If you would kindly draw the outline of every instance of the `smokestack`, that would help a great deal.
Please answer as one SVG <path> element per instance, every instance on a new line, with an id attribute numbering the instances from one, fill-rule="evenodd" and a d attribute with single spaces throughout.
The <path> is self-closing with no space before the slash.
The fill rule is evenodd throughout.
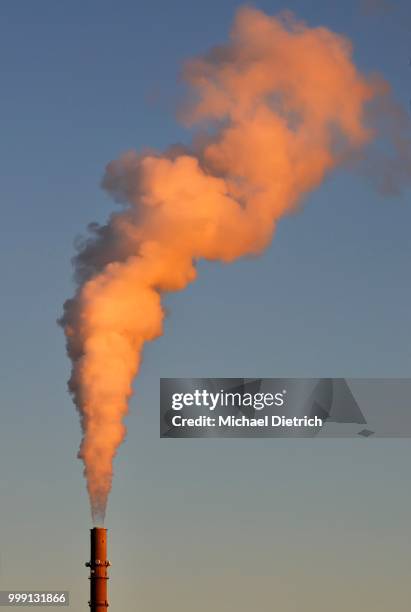
<path id="1" fill-rule="evenodd" d="M 90 562 L 87 562 L 85 566 L 90 567 L 90 598 L 89 605 L 92 612 L 107 612 L 108 605 L 107 594 L 108 568 L 111 564 L 107 559 L 107 529 L 98 527 L 94 527 L 90 532 L 91 539 L 90 542 Z"/>

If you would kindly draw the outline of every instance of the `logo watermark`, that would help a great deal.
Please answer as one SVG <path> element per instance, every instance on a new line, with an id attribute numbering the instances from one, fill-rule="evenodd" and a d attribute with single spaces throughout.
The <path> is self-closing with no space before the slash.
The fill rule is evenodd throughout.
<path id="1" fill-rule="evenodd" d="M 282 379 L 278 378 L 264 379 L 229 378 L 179 379 L 163 378 L 160 384 L 160 437 L 184 438 L 205 437 L 364 437 L 411 437 L 411 379 L 350 379 L 338 378 Z"/>

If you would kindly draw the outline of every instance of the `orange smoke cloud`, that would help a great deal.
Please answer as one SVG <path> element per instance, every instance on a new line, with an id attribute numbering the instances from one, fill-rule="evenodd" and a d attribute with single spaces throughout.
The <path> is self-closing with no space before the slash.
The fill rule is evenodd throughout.
<path id="1" fill-rule="evenodd" d="M 184 75 L 191 95 L 181 115 L 185 123 L 207 127 L 207 135 L 199 134 L 190 150 L 180 147 L 163 154 L 139 155 L 131 151 L 108 165 L 102 185 L 124 206 L 103 226 L 91 225 L 91 237 L 83 245 L 75 260 L 78 288 L 74 298 L 66 302 L 62 320 L 73 371 L 68 385 L 81 416 L 83 435 L 79 456 L 83 460 L 94 521 L 103 520 L 112 480 L 114 456 L 125 435 L 124 421 L 134 378 L 138 372 L 144 344 L 162 334 L 164 314 L 160 294 L 183 289 L 197 277 L 195 263 L 199 258 L 229 262 L 244 256 L 260 253 L 270 242 L 278 219 L 294 209 L 305 194 L 318 186 L 329 171 L 365 145 L 373 136 L 364 124 L 364 107 L 377 93 L 378 86 L 358 72 L 352 62 L 350 42 L 324 28 L 311 28 L 287 15 L 274 18 L 245 7 L 236 14 L 229 43 L 185 64 Z"/>

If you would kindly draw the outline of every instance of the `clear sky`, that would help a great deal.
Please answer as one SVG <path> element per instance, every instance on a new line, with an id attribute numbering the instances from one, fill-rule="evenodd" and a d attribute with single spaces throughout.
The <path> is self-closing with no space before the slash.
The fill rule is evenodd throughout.
<path id="1" fill-rule="evenodd" d="M 361 174 L 339 170 L 306 200 L 303 211 L 280 222 L 272 245 L 263 257 L 226 266 L 202 263 L 198 281 L 183 293 L 168 296 L 165 335 L 147 348 L 127 423 L 130 431 L 115 463 L 116 474 L 107 517 L 110 539 L 112 609 L 184 612 L 267 610 L 318 612 L 407 610 L 410 602 L 411 532 L 410 442 L 391 440 L 159 440 L 159 376 L 285 376 L 410 377 L 411 285 L 409 280 L 411 211 L 409 190 L 396 198 L 383 198 Z M 70 265 L 74 240 L 91 220 L 104 221 L 113 205 L 98 186 L 106 163 L 125 150 L 150 146 L 161 148 L 189 137 L 173 116 L 180 94 L 178 75 L 182 60 L 225 40 L 238 3 L 232 0 L 199 2 L 185 0 L 36 2 L 3 0 L 0 6 L 0 60 L 1 66 L 0 129 L 1 275 L 0 580 L 0 588 L 70 589 L 74 612 L 87 609 L 88 587 L 87 575 L 89 508 L 77 450 L 80 438 L 79 421 L 65 387 L 69 371 L 62 332 L 55 323 L 65 299 L 73 293 Z M 406 110 L 411 96 L 411 10 L 407 2 L 301 0 L 285 4 L 269 0 L 255 5 L 273 15 L 286 7 L 313 25 L 325 25 L 352 38 L 356 63 L 362 70 L 382 72 Z"/>

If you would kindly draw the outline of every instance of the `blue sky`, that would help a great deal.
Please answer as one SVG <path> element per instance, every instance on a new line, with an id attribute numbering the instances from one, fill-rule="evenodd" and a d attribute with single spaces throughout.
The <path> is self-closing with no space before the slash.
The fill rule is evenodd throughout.
<path id="1" fill-rule="evenodd" d="M 339 170 L 308 198 L 301 212 L 280 222 L 271 248 L 260 258 L 230 265 L 201 264 L 198 281 L 181 294 L 167 296 L 168 317 L 164 336 L 147 348 L 128 420 L 129 435 L 116 460 L 116 475 L 107 518 L 112 538 L 112 599 L 114 608 L 156 610 L 166 605 L 170 610 L 273 610 L 273 600 L 284 610 L 356 610 L 405 610 L 410 596 L 405 570 L 410 564 L 409 513 L 411 502 L 409 442 L 374 440 L 304 441 L 158 440 L 159 376 L 410 376 L 411 291 L 409 279 L 411 210 L 409 190 L 396 198 L 382 197 L 361 173 Z M 62 333 L 55 323 L 64 301 L 73 291 L 70 262 L 74 240 L 91 220 L 103 221 L 114 205 L 98 187 L 106 164 L 129 148 L 159 147 L 190 138 L 173 116 L 181 93 L 178 74 L 182 61 L 225 39 L 238 2 L 85 2 L 57 3 L 45 0 L 39 3 L 2 1 L 0 8 L 1 94 L 0 98 L 1 304 L 1 528 L 0 588 L 66 588 L 72 591 L 73 611 L 86 607 L 89 511 L 80 462 L 75 458 L 80 438 L 78 419 L 65 387 L 69 371 Z M 312 25 L 323 24 L 352 38 L 357 66 L 368 72 L 380 71 L 391 84 L 397 99 L 407 110 L 411 92 L 411 10 L 405 1 L 367 12 L 356 2 L 260 2 L 255 5 L 271 14 L 287 7 Z"/>

